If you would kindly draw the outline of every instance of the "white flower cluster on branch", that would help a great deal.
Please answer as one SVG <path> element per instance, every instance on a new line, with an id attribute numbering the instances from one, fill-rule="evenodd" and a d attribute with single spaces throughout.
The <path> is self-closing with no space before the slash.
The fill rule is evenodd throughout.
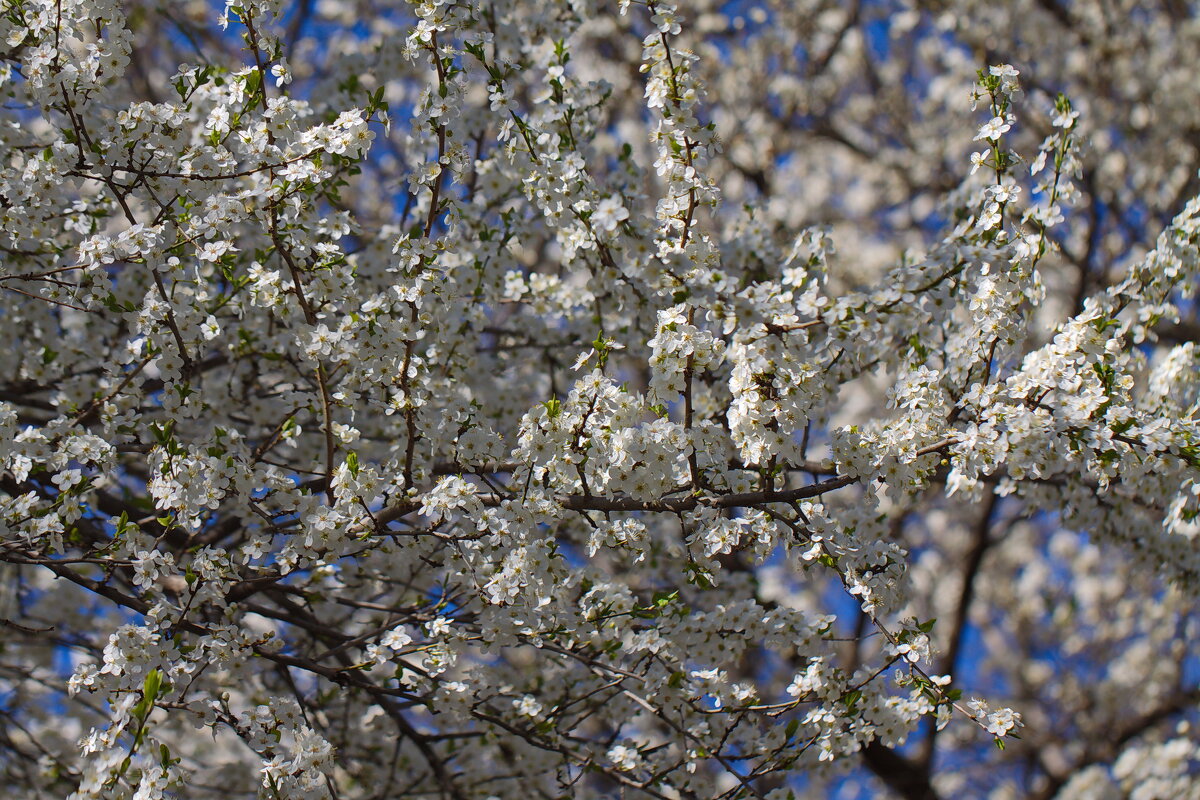
<path id="1" fill-rule="evenodd" d="M 294 1 L 4 0 L 0 23 L 0 327 L 0 657 L 0 782 L 6 797 L 90 800 L 649 797 L 664 800 L 779 800 L 840 796 L 1048 798 L 1200 796 L 1200 616 L 1200 146 L 1195 142 L 1200 9 L 1187 2 L 712 0 L 300 0 Z"/>

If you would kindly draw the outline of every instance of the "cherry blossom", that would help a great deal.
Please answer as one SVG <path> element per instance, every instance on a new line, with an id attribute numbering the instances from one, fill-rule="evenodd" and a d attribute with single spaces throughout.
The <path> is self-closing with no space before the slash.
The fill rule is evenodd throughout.
<path id="1" fill-rule="evenodd" d="M 1 783 L 12 798 L 439 798 L 614 797 L 696 798 L 905 797 L 1184 797 L 1197 795 L 1200 484 L 1200 165 L 1195 10 L 1188 3 L 1076 2 L 581 1 L 116 3 L 111 0 L 10 0 L 1 18 L 0 317 L 10 344 L 0 355 Z"/>

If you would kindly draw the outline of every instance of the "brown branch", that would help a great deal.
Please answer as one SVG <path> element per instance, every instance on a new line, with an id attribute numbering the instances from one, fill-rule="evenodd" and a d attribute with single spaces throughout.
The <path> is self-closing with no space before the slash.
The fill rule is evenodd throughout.
<path id="1" fill-rule="evenodd" d="M 938 670 L 940 674 L 954 676 L 960 654 L 972 602 L 974 598 L 976 582 L 986 552 L 991 543 L 989 539 L 989 531 L 999 504 L 999 496 L 993 488 L 984 503 L 984 509 L 972 533 L 972 544 L 967 554 L 959 596 L 951 629 L 949 644 Z M 927 775 L 931 774 L 939 729 L 935 724 L 924 742 L 920 756 L 921 765 Z"/>
<path id="2" fill-rule="evenodd" d="M 939 796 L 934 789 L 922 767 L 883 744 L 878 740 L 872 740 L 862 748 L 863 761 L 869 769 L 893 791 L 906 800 L 939 800 Z"/>
<path id="3" fill-rule="evenodd" d="M 642 500 L 625 495 L 600 496 L 590 495 L 559 495 L 554 500 L 566 510 L 613 512 L 630 511 L 683 513 L 704 506 L 722 508 L 749 507 L 764 503 L 790 503 L 814 497 L 857 483 L 860 479 L 854 476 L 839 476 L 822 482 L 792 489 L 739 493 L 716 496 L 688 496 L 655 500 Z M 380 525 L 387 524 L 420 508 L 420 502 L 410 500 L 388 507 L 375 516 Z M 496 494 L 477 494 L 476 498 L 486 506 L 496 506 L 509 497 Z"/>
<path id="4" fill-rule="evenodd" d="M 1073 775 L 1091 765 L 1113 761 L 1127 743 L 1161 723 L 1197 704 L 1200 700 L 1200 686 L 1177 694 L 1158 707 L 1112 731 L 1115 735 L 1095 749 L 1090 750 L 1067 772 L 1056 775 L 1048 775 L 1049 782 L 1041 791 L 1031 795 L 1032 800 L 1051 800 Z"/>

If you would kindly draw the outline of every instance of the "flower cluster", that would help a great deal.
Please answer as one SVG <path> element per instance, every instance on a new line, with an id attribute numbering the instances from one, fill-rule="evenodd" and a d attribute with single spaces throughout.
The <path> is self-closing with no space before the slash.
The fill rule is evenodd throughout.
<path id="1" fill-rule="evenodd" d="M 217 794 L 278 800 L 437 796 L 459 800 L 581 796 L 790 800 L 835 794 L 953 796 L 985 783 L 1009 795 L 1177 797 L 1196 793 L 1195 662 L 1200 523 L 1200 200 L 1196 195 L 1194 32 L 1175 3 L 1138 5 L 1119 26 L 1105 3 L 872 3 L 622 0 L 613 8 L 584 0 L 155 3 L 102 0 L 10 0 L 0 15 L 0 323 L 10 343 L 0 354 L 1 783 L 11 797 L 156 800 Z"/>

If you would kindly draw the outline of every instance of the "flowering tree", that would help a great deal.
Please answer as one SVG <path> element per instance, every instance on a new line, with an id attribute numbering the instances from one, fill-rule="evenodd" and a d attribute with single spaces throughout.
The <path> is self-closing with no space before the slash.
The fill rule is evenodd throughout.
<path id="1" fill-rule="evenodd" d="M 1195 302 L 1200 264 L 1199 27 L 1181 0 L 958 2 L 787 0 L 747 3 L 577 0 L 118 2 L 111 0 L 4 0 L 0 185 L 0 429 L 0 771 L 11 798 L 786 798 L 872 795 L 1064 798 L 1200 796 L 1196 590 L 1200 583 L 1200 369 Z"/>

